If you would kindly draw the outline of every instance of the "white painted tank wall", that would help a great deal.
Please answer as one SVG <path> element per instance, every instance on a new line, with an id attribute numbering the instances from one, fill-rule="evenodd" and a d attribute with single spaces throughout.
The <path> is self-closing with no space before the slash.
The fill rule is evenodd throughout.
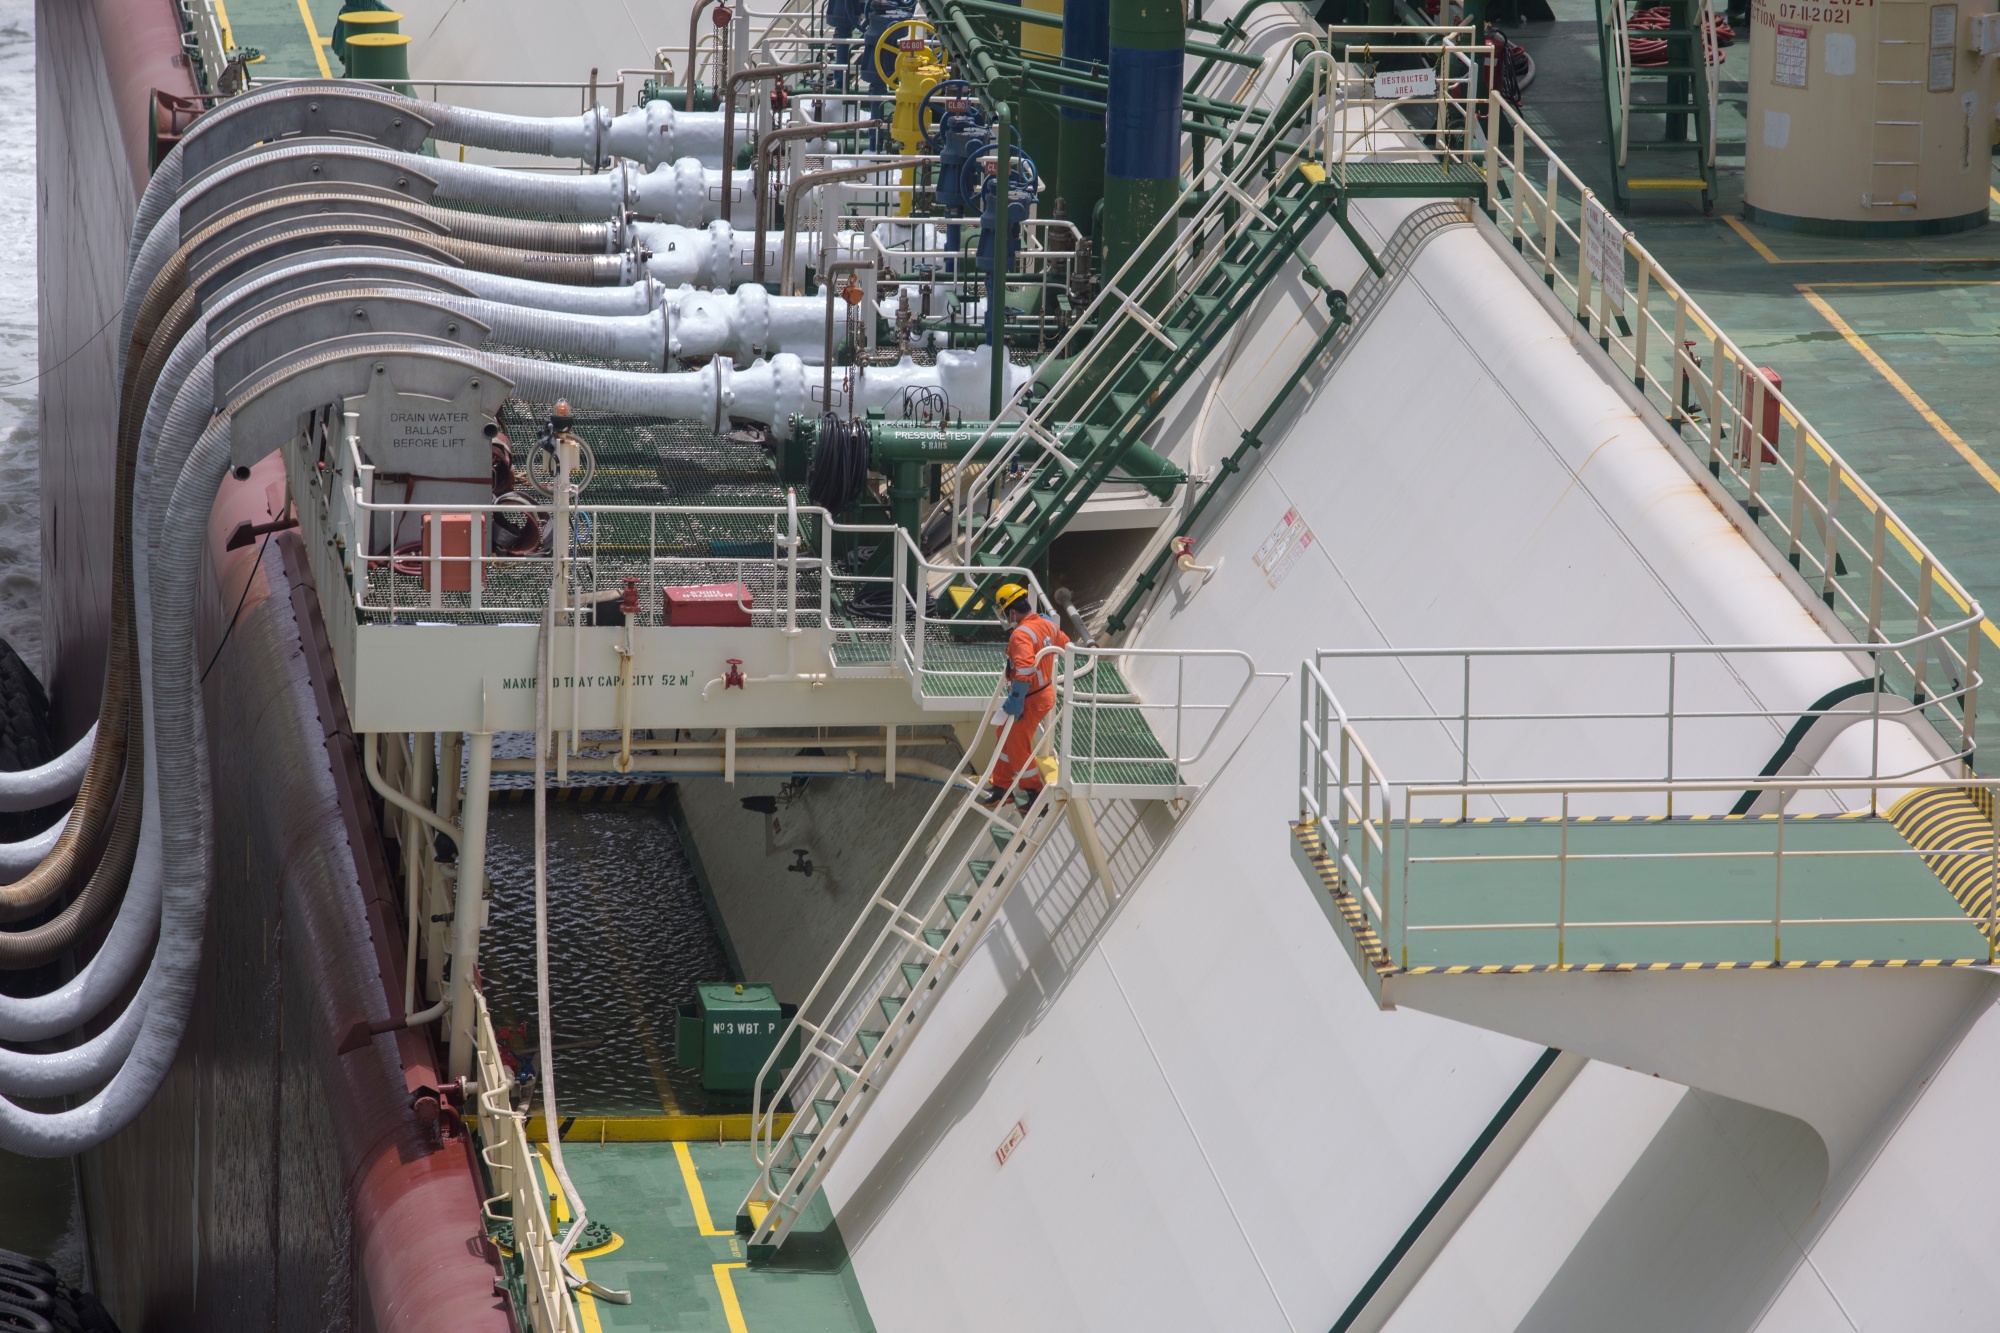
<path id="1" fill-rule="evenodd" d="M 1295 806 L 1295 688 L 1261 683 L 1209 787 L 1104 924 L 1057 933 L 1088 901 L 1073 867 L 1043 902 L 1025 891 L 920 1040 L 828 1185 L 872 1311 L 881 1328 L 1323 1329 L 1331 1324 L 1534 1059 L 1533 1048 L 1410 1013 L 1378 1013 L 1291 866 L 1283 820 Z M 1169 590 L 1135 640 L 1144 646 L 1239 647 L 1283 671 L 1320 646 L 1826 642 L 1826 631 L 1789 586 L 1485 235 L 1463 226 L 1443 233 L 1273 440 L 1202 538 L 1201 560 L 1221 567 L 1206 587 Z M 1615 1256 L 1678 1225 L 1764 1246 L 1757 1266 L 1712 1293 L 1689 1281 L 1669 1304 L 1684 1326 L 1744 1327 L 1795 1257 L 1782 1241 L 1806 1222 L 1826 1169 L 1811 1132 L 1783 1117 L 1608 1070 L 1575 1084 L 1460 1237 L 1405 1329 L 1440 1327 L 1417 1312 L 1448 1310 L 1474 1327 L 1570 1327 L 1637 1271 L 1578 1275 L 1577 1256 Z M 1306 340 L 1303 291 L 1278 289 L 1246 323 L 1206 419 L 1198 385 L 1161 440 L 1209 466 L 1253 417 Z M 1742 663 L 1734 673 L 1682 669 L 1684 706 L 1798 708 L 1863 671 L 1846 660 L 1791 658 Z M 1487 774 L 1629 772 L 1639 742 L 1526 736 L 1496 748 Z M 1578 705 L 1619 691 L 1628 668 L 1588 663 L 1509 679 L 1515 697 Z M 1778 724 L 1682 740 L 1689 767 L 1754 772 L 1783 734 Z M 1316 543 L 1276 589 L 1249 558 L 1289 508 L 1300 511 Z M 1653 1207 L 1643 1181 L 1722 1181 L 1743 1146 L 1762 1156 L 1755 1187 Z M 1410 704 L 1435 682 L 1355 670 L 1342 687 L 1373 712 Z M 1416 734 L 1383 741 L 1377 756 L 1423 776 L 1457 764 L 1448 744 Z M 1361 266 L 1341 238 L 1326 236 L 1316 258 L 1337 284 L 1353 284 Z M 1384 243 L 1408 206 L 1360 209 L 1370 239 Z M 1003 1167 L 992 1153 L 1018 1121 L 1028 1134 Z M 1894 749 L 1913 767 L 1927 754 L 1909 737 Z M 1822 768 L 1867 762 L 1848 745 Z"/>

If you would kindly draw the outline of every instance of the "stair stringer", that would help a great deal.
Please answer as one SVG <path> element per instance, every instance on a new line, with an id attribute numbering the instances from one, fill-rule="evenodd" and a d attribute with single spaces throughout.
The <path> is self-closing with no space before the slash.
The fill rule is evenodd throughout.
<path id="1" fill-rule="evenodd" d="M 906 925 L 907 946 L 896 947 L 849 982 L 845 992 L 852 997 L 838 1014 L 839 1023 L 793 1021 L 804 1030 L 807 1053 L 785 1083 L 799 1115 L 780 1146 L 758 1157 L 763 1169 L 739 1211 L 739 1231 L 748 1223 L 747 1253 L 754 1259 L 768 1257 L 782 1244 L 847 1147 L 897 1065 L 1042 849 L 1067 824 L 1068 790 L 1050 785 L 1036 795 L 1003 842 L 1005 822 L 978 807 L 968 791 L 933 841 L 933 853 L 919 873 L 929 880 L 934 866 L 949 866 L 946 876 L 971 871 L 955 896 L 949 877 L 934 884 L 935 896 L 908 894 L 901 901 L 925 901 L 923 911 L 892 913 L 891 927 Z M 941 854 L 966 824 L 993 832 L 996 850 L 991 862 L 967 860 Z M 861 1028 L 871 1003 L 880 1011 L 880 1028 Z M 879 892 L 870 909 L 895 888 L 892 882 Z"/>

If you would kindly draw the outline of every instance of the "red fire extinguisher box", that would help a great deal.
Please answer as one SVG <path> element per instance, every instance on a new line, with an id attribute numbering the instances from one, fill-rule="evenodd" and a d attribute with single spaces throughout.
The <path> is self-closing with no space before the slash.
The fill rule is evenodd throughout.
<path id="1" fill-rule="evenodd" d="M 726 583 L 669 587 L 663 589 L 663 622 L 670 626 L 748 627 L 752 624 L 752 593 L 742 583 Z"/>

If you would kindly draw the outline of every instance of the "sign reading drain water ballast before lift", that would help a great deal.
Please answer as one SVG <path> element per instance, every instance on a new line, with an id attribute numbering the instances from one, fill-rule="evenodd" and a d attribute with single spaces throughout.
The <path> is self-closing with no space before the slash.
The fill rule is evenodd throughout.
<path id="1" fill-rule="evenodd" d="M 362 460 L 374 468 L 372 498 L 376 504 L 446 506 L 455 509 L 492 505 L 492 447 L 478 390 L 468 385 L 455 400 L 398 392 L 385 376 L 376 376 L 363 400 L 358 435 Z M 374 514 L 369 537 L 371 555 L 405 550 L 422 541 L 427 526 L 425 516 L 417 510 Z M 462 564 L 458 569 L 458 591 L 464 591 L 469 576 Z M 490 532 L 481 543 L 485 553 L 491 554 Z M 465 555 L 463 539 L 456 554 Z"/>

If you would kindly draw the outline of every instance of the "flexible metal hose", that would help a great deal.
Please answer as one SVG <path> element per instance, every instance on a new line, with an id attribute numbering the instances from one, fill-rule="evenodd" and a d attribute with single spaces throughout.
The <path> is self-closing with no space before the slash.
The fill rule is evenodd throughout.
<path id="1" fill-rule="evenodd" d="M 124 896 L 135 859 L 141 826 L 144 790 L 138 760 L 143 742 L 137 734 L 128 736 L 126 747 L 126 778 L 108 841 L 85 885 L 62 911 L 45 923 L 22 930 L 0 931 L 0 970 L 23 970 L 42 966 L 65 953 Z"/>
<path id="2" fill-rule="evenodd" d="M 129 272 L 121 321 L 121 372 L 130 371 L 131 341 L 139 328 L 146 301 L 152 297 L 161 276 L 177 264 L 185 271 L 206 242 L 265 213 L 296 207 L 301 200 L 334 204 L 348 202 L 407 210 L 414 217 L 444 230 L 444 236 L 423 236 L 437 248 L 473 264 L 455 246 L 476 245 L 522 253 L 591 256 L 582 262 L 590 277 L 569 276 L 581 266 L 550 260 L 548 272 L 524 264 L 514 269 L 477 265 L 490 271 L 532 279 L 583 285 L 602 285 L 622 279 L 625 263 L 614 255 L 623 228 L 612 224 L 551 223 L 482 215 L 360 194 L 351 190 L 305 187 L 297 195 L 263 196 L 197 227 L 184 239 L 180 234 L 177 215 L 163 221 L 149 237 Z M 326 226 L 307 217 L 296 219 L 296 227 L 278 229 L 293 236 L 299 227 Z"/>
<path id="3" fill-rule="evenodd" d="M 0 1097 L 0 1148 L 34 1157 L 70 1156 L 102 1142 L 129 1123 L 147 1105 L 170 1069 L 192 1009 L 203 946 L 212 845 L 212 812 L 203 708 L 195 675 L 194 596 L 210 510 L 230 461 L 229 417 L 218 415 L 197 441 L 168 503 L 154 582 L 153 707 L 160 770 L 156 784 L 162 879 L 160 928 L 149 974 L 129 1012 L 137 1012 L 137 1033 L 103 1088 L 79 1107 L 39 1114 Z M 112 1043 L 99 1058 L 108 1064 Z"/>
<path id="4" fill-rule="evenodd" d="M 68 750 L 56 758 L 34 768 L 0 773 L 0 812 L 21 812 L 35 810 L 73 796 L 82 782 L 96 734 L 96 724 Z"/>
<path id="5" fill-rule="evenodd" d="M 156 168 L 138 202 L 128 263 L 129 271 L 144 240 L 178 194 L 187 177 L 185 166 L 189 155 L 220 140 L 220 149 L 197 153 L 211 161 L 219 150 L 225 157 L 256 142 L 277 138 L 267 125 L 231 134 L 233 120 L 249 125 L 281 102 L 316 103 L 332 98 L 365 99 L 403 108 L 429 125 L 436 140 L 496 151 L 551 157 L 577 157 L 587 165 L 602 165 L 609 153 L 645 159 L 650 167 L 657 164 L 660 143 L 685 138 L 672 132 L 692 120 L 719 136 L 716 113 L 670 113 L 665 127 L 655 122 L 662 118 L 650 105 L 609 120 L 598 107 L 574 117 L 519 117 L 413 99 L 370 85 L 337 80 L 294 83 L 251 91 L 209 110 L 172 146 Z M 706 132 L 699 146 L 681 145 L 706 157 Z M 307 130 L 307 117 L 299 116 L 297 129 Z"/>
<path id="6" fill-rule="evenodd" d="M 0 884 L 16 881 L 46 857 L 69 822 L 70 814 L 66 812 L 57 822 L 41 832 L 16 842 L 0 843 Z"/>

